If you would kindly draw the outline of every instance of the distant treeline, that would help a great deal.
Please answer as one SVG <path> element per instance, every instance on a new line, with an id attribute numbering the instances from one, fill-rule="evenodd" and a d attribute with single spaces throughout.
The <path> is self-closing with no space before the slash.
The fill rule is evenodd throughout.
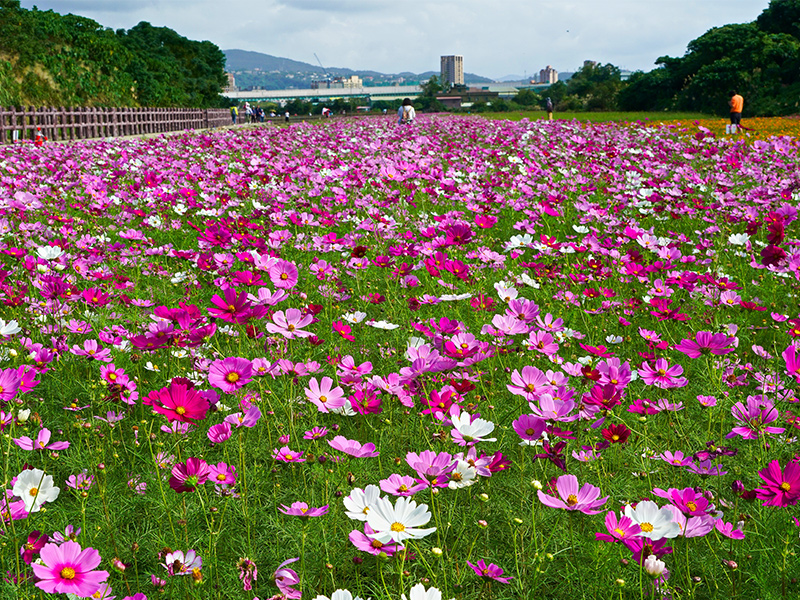
<path id="1" fill-rule="evenodd" d="M 61 15 L 55 12 L 22 9 L 18 0 L 0 0 L 0 106 L 9 106 L 186 107 L 204 108 L 228 105 L 218 93 L 226 83 L 224 53 L 209 41 L 192 41 L 165 27 L 155 27 L 144 21 L 129 30 L 114 30 L 104 27 L 90 19 L 74 15 Z"/>

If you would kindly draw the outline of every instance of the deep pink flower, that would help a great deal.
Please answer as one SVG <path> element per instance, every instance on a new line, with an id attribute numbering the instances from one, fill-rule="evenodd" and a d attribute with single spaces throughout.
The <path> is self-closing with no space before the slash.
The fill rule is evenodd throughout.
<path id="1" fill-rule="evenodd" d="M 738 435 L 749 440 L 756 439 L 765 433 L 774 434 L 783 433 L 786 428 L 767 425 L 780 417 L 780 413 L 771 400 L 765 396 L 757 395 L 749 395 L 746 400 L 746 404 L 738 402 L 732 407 L 731 412 L 733 417 L 742 424 L 733 428 L 726 438 L 731 438 Z"/>
<path id="2" fill-rule="evenodd" d="M 764 500 L 763 506 L 788 506 L 797 504 L 800 494 L 800 465 L 790 461 L 782 471 L 778 460 L 773 460 L 766 468 L 759 471 L 758 475 L 764 482 L 764 486 L 755 490 L 758 498 Z"/>
<path id="3" fill-rule="evenodd" d="M 234 466 L 221 462 L 216 465 L 209 465 L 209 480 L 216 485 L 233 485 L 236 480 L 236 470 Z"/>
<path id="4" fill-rule="evenodd" d="M 342 337 L 350 341 L 354 341 L 354 337 L 351 333 L 352 329 L 350 325 L 346 324 L 341 321 L 334 321 L 332 324 L 332 329 Z"/>
<path id="5" fill-rule="evenodd" d="M 19 550 L 25 564 L 31 565 L 34 556 L 38 554 L 48 541 L 48 535 L 37 530 L 30 533 L 26 541 Z"/>
<path id="6" fill-rule="evenodd" d="M 215 444 L 219 444 L 230 438 L 232 433 L 232 428 L 229 422 L 225 422 L 218 424 L 216 424 L 210 427 L 207 433 L 207 436 L 210 441 Z"/>
<path id="7" fill-rule="evenodd" d="M 522 440 L 519 445 L 531 445 L 537 440 L 541 438 L 546 426 L 546 420 L 542 419 L 530 414 L 524 414 L 512 422 L 512 426 L 515 432 L 519 435 Z"/>
<path id="8" fill-rule="evenodd" d="M 173 382 L 169 386 L 157 391 L 152 391 L 144 401 L 144 404 L 152 405 L 154 411 L 167 417 L 170 422 L 175 421 L 186 423 L 191 423 L 205 418 L 209 407 L 209 402 L 197 390 L 182 383 Z"/>
<path id="9" fill-rule="evenodd" d="M 498 566 L 492 563 L 487 566 L 482 558 L 475 565 L 467 561 L 468 564 L 478 576 L 497 581 L 501 583 L 508 583 L 514 577 L 502 577 L 504 570 Z"/>
<path id="10" fill-rule="evenodd" d="M 400 544 L 390 543 L 383 543 L 375 539 L 368 536 L 376 533 L 369 524 L 365 522 L 363 532 L 356 530 L 351 531 L 348 537 L 353 545 L 358 549 L 376 556 L 383 552 L 390 557 L 400 548 Z"/>
<path id="11" fill-rule="evenodd" d="M 606 514 L 605 523 L 608 533 L 609 534 L 595 533 L 595 539 L 600 541 L 611 542 L 623 541 L 638 536 L 641 530 L 638 524 L 628 517 L 623 515 L 617 516 L 617 512 L 610 511 Z"/>
<path id="12" fill-rule="evenodd" d="M 608 496 L 598 499 L 601 492 L 599 488 L 587 483 L 578 490 L 578 480 L 574 475 L 566 474 L 558 477 L 556 481 L 556 489 L 561 499 L 556 498 L 547 494 L 540 490 L 537 493 L 540 501 L 547 506 L 574 511 L 575 510 L 588 514 L 596 514 L 600 512 L 599 508 L 608 500 Z"/>
<path id="13" fill-rule="evenodd" d="M 273 450 L 272 459 L 279 462 L 305 462 L 302 451 L 298 452 L 291 451 L 287 446 L 283 446 L 282 448 Z"/>
<path id="14" fill-rule="evenodd" d="M 252 362 L 248 359 L 237 357 L 228 357 L 221 360 L 215 360 L 211 365 L 209 369 L 208 378 L 209 384 L 220 389 L 228 394 L 232 394 L 253 380 L 253 369 Z"/>
<path id="15" fill-rule="evenodd" d="M 282 595 L 291 600 L 299 600 L 302 596 L 301 591 L 293 588 L 301 582 L 298 575 L 293 569 L 287 568 L 287 565 L 300 560 L 298 556 L 297 558 L 288 559 L 279 565 L 274 574 L 275 583 Z"/>
<path id="16" fill-rule="evenodd" d="M 216 294 L 210 299 L 214 307 L 207 309 L 210 316 L 222 319 L 224 321 L 234 323 L 242 323 L 248 320 L 250 316 L 252 304 L 247 298 L 247 294 L 244 290 L 238 294 L 234 288 L 231 287 L 224 290 L 224 298 Z"/>
<path id="17" fill-rule="evenodd" d="M 179 463 L 174 466 L 171 471 L 172 475 L 169 480 L 169 485 L 178 493 L 195 491 L 197 486 L 201 485 L 207 481 L 211 472 L 209 465 L 202 459 L 192 457 L 187 459 L 184 463 Z"/>
<path id="18" fill-rule="evenodd" d="M 78 542 L 68 541 L 61 545 L 53 544 L 47 544 L 41 549 L 40 558 L 44 564 L 32 563 L 32 567 L 38 580 L 35 585 L 47 593 L 71 593 L 81 597 L 88 597 L 95 593 L 107 579 L 109 574 L 107 571 L 94 571 L 101 561 L 99 553 L 93 548 L 82 549 Z"/>
<path id="19" fill-rule="evenodd" d="M 281 289 L 291 289 L 298 283 L 298 270 L 294 264 L 285 260 L 280 260 L 269 269 L 269 277 L 275 287 Z"/>

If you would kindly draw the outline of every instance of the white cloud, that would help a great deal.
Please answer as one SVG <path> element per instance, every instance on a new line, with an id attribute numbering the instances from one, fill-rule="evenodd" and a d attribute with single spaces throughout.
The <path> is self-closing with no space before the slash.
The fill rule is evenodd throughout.
<path id="1" fill-rule="evenodd" d="M 548 64 L 563 72 L 578 69 L 586 58 L 630 69 L 650 70 L 660 55 L 683 56 L 688 42 L 713 27 L 729 23 L 753 21 L 768 4 L 768 0 L 666 0 L 646 2 L 639 0 L 570 0 L 560 3 L 549 0 L 505 0 L 497 3 L 484 0 L 437 1 L 419 0 L 239 0 L 231 4 L 213 0 L 23 0 L 22 6 L 86 16 L 108 27 L 129 29 L 141 21 L 172 28 L 189 39 L 210 40 L 223 49 L 251 50 L 315 64 L 315 52 L 326 67 L 345 67 L 389 73 L 438 71 L 441 54 L 463 54 L 465 71 L 496 78 L 511 72 L 531 75 Z"/>

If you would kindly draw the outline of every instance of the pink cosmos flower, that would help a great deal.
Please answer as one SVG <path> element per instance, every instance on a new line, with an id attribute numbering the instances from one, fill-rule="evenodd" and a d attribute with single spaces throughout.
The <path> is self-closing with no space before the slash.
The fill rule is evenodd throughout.
<path id="1" fill-rule="evenodd" d="M 354 337 L 351 333 L 352 329 L 350 325 L 346 324 L 341 321 L 334 321 L 332 324 L 332 329 L 341 336 L 341 337 L 350 341 L 354 341 Z"/>
<path id="2" fill-rule="evenodd" d="M 369 536 L 376 533 L 369 524 L 365 522 L 363 532 L 356 530 L 351 531 L 348 537 L 353 545 L 360 550 L 371 554 L 377 556 L 383 552 L 390 557 L 394 555 L 401 546 L 394 543 L 384 543 Z"/>
<path id="3" fill-rule="evenodd" d="M 82 549 L 78 542 L 68 541 L 61 545 L 53 544 L 45 544 L 40 553 L 40 559 L 44 564 L 32 564 L 33 572 L 39 580 L 34 584 L 48 594 L 72 593 L 80 597 L 88 597 L 97 592 L 110 574 L 106 571 L 94 571 L 101 561 L 99 553 L 93 548 Z"/>
<path id="4" fill-rule="evenodd" d="M 319 427 L 315 426 L 310 430 L 305 432 L 303 438 L 309 440 L 314 440 L 319 439 L 327 435 L 328 431 L 327 427 Z"/>
<path id="5" fill-rule="evenodd" d="M 531 445 L 541 438 L 546 426 L 546 421 L 531 414 L 524 414 L 512 422 L 512 427 L 522 440 L 519 445 Z"/>
<path id="6" fill-rule="evenodd" d="M 302 518 L 308 518 L 321 516 L 327 513 L 329 509 L 329 505 L 317 508 L 309 507 L 307 503 L 303 502 L 295 502 L 289 507 L 282 505 L 278 510 L 282 513 L 291 516 L 298 516 Z"/>
<path id="7" fill-rule="evenodd" d="M 691 358 L 698 358 L 706 352 L 715 355 L 724 355 L 732 352 L 736 349 L 730 346 L 736 343 L 736 338 L 727 336 L 721 333 L 714 334 L 706 331 L 701 331 L 696 334 L 695 341 L 688 339 L 682 339 L 675 349 L 685 354 Z"/>
<path id="8" fill-rule="evenodd" d="M 528 366 L 524 366 L 521 373 L 514 369 L 511 378 L 511 385 L 507 385 L 507 389 L 513 394 L 522 396 L 529 400 L 534 400 L 542 393 L 549 391 L 551 386 L 545 374 L 536 367 Z"/>
<path id="9" fill-rule="evenodd" d="M 216 485 L 233 485 L 236 480 L 236 470 L 234 466 L 221 462 L 215 465 L 209 465 L 209 480 Z"/>
<path id="10" fill-rule="evenodd" d="M 20 549 L 20 553 L 25 563 L 29 565 L 32 563 L 34 555 L 35 557 L 48 542 L 48 535 L 37 530 L 31 532 L 28 536 L 27 540 Z"/>
<path id="11" fill-rule="evenodd" d="M 481 559 L 475 565 L 467 561 L 468 564 L 478 576 L 497 581 L 501 583 L 508 583 L 514 577 L 502 577 L 504 570 L 495 564 L 486 565 L 483 559 Z"/>
<path id="12" fill-rule="evenodd" d="M 596 514 L 600 512 L 599 508 L 608 500 L 608 496 L 598 499 L 601 492 L 599 488 L 587 483 L 578 490 L 578 480 L 574 475 L 566 474 L 558 477 L 556 481 L 556 489 L 561 499 L 556 498 L 547 494 L 540 490 L 537 493 L 541 502 L 547 506 L 569 510 L 576 510 L 588 514 Z"/>
<path id="13" fill-rule="evenodd" d="M 219 424 L 216 424 L 210 427 L 207 433 L 208 439 L 214 444 L 219 444 L 230 438 L 232 433 L 232 428 L 230 423 L 224 422 Z"/>
<path id="14" fill-rule="evenodd" d="M 774 434 L 784 433 L 785 428 L 781 427 L 767 426 L 780 417 L 780 413 L 774 406 L 773 402 L 765 397 L 760 395 L 752 396 L 747 396 L 746 403 L 738 402 L 732 407 L 731 412 L 733 417 L 742 424 L 733 428 L 726 438 L 731 438 L 738 435 L 748 440 L 756 439 L 765 433 Z"/>
<path id="15" fill-rule="evenodd" d="M 659 388 L 666 389 L 685 386 L 688 382 L 688 380 L 679 376 L 683 373 L 683 368 L 679 365 L 670 366 L 666 359 L 660 358 L 656 360 L 655 368 L 651 368 L 648 362 L 644 362 L 642 366 L 639 370 L 639 374 L 646 385 L 654 385 Z"/>
<path id="16" fill-rule="evenodd" d="M 739 540 L 744 539 L 745 535 L 740 529 L 733 529 L 734 525 L 731 523 L 726 523 L 722 518 L 718 518 L 715 523 L 715 529 L 722 535 L 731 539 Z"/>
<path id="17" fill-rule="evenodd" d="M 298 268 L 292 263 L 285 260 L 280 260 L 269 269 L 269 277 L 275 287 L 281 289 L 291 289 L 298 283 Z"/>
<path id="18" fill-rule="evenodd" d="M 332 388 L 334 381 L 329 377 L 323 377 L 320 383 L 313 377 L 308 380 L 308 387 L 304 390 L 307 398 L 310 402 L 317 406 L 319 412 L 326 413 L 332 410 L 338 409 L 345 405 L 347 401 L 342 388 L 338 386 Z"/>
<path id="19" fill-rule="evenodd" d="M 252 304 L 248 299 L 245 291 L 240 292 L 238 295 L 235 289 L 231 287 L 224 290 L 224 298 L 216 294 L 210 299 L 214 307 L 207 309 L 210 316 L 222 319 L 224 321 L 232 323 L 241 323 L 247 321 L 250 316 Z"/>
<path id="20" fill-rule="evenodd" d="M 308 337 L 313 335 L 311 332 L 305 331 L 302 328 L 312 323 L 314 318 L 311 314 L 305 315 L 298 309 L 290 308 L 285 311 L 276 311 L 272 317 L 273 323 L 266 324 L 266 329 L 271 333 L 278 334 L 288 339 L 294 339 L 300 337 Z"/>
<path id="21" fill-rule="evenodd" d="M 301 591 L 293 588 L 301 582 L 298 575 L 293 569 L 287 568 L 287 565 L 300 560 L 298 556 L 297 558 L 288 559 L 279 565 L 273 576 L 280 593 L 290 600 L 299 600 L 302 596 Z"/>
<path id="22" fill-rule="evenodd" d="M 12 401 L 15 397 L 19 389 L 22 382 L 22 377 L 17 369 L 3 369 L 0 373 L 0 401 L 6 403 Z"/>
<path id="23" fill-rule="evenodd" d="M 333 449 L 338 450 L 347 454 L 358 458 L 369 457 L 375 457 L 380 454 L 375 449 L 375 444 L 370 442 L 363 445 L 359 442 L 355 440 L 350 440 L 340 435 L 327 442 Z"/>
<path id="24" fill-rule="evenodd" d="M 22 436 L 13 440 L 16 445 L 22 449 L 30 451 L 35 450 L 52 450 L 56 451 L 66 449 L 70 446 L 70 443 L 65 441 L 49 443 L 51 435 L 50 429 L 42 428 L 38 433 L 35 441 L 27 436 Z"/>
<path id="25" fill-rule="evenodd" d="M 302 457 L 303 453 L 302 451 L 298 452 L 291 451 L 287 446 L 283 446 L 282 448 L 273 450 L 272 459 L 279 462 L 305 462 L 305 458 Z"/>
<path id="26" fill-rule="evenodd" d="M 380 489 L 387 493 L 396 496 L 411 496 L 423 489 L 427 488 L 427 484 L 419 483 L 410 476 L 401 476 L 397 474 L 392 474 L 386 479 L 380 480 Z"/>
<path id="27" fill-rule="evenodd" d="M 110 362 L 113 360 L 110 350 L 101 346 L 96 340 L 85 340 L 83 344 L 83 348 L 75 344 L 70 351 L 73 354 L 86 357 L 90 360 L 97 360 L 105 362 Z"/>
<path id="28" fill-rule="evenodd" d="M 247 359 L 238 357 L 228 357 L 221 360 L 215 360 L 211 365 L 209 369 L 208 378 L 209 384 L 220 389 L 228 394 L 232 394 L 253 380 L 253 369 L 252 362 Z"/>

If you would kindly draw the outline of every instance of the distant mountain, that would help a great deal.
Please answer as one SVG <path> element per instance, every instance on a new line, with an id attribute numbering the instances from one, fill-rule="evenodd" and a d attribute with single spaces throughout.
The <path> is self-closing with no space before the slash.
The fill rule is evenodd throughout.
<path id="1" fill-rule="evenodd" d="M 426 81 L 433 75 L 440 75 L 435 70 L 422 73 L 403 72 L 395 74 L 389 74 L 368 70 L 356 70 L 338 67 L 328 67 L 324 69 L 317 65 L 262 53 L 235 49 L 223 50 L 226 58 L 226 70 L 234 74 L 237 86 L 242 89 L 252 88 L 277 89 L 287 89 L 309 87 L 312 81 L 324 77 L 325 73 L 331 76 L 347 76 L 356 75 L 363 79 L 366 85 L 385 85 L 393 83 L 416 83 Z M 494 80 L 470 73 L 465 73 L 465 84 L 490 83 Z"/>
<path id="2" fill-rule="evenodd" d="M 496 79 L 499 82 L 511 82 L 522 81 L 526 77 L 515 74 L 510 74 Z"/>

